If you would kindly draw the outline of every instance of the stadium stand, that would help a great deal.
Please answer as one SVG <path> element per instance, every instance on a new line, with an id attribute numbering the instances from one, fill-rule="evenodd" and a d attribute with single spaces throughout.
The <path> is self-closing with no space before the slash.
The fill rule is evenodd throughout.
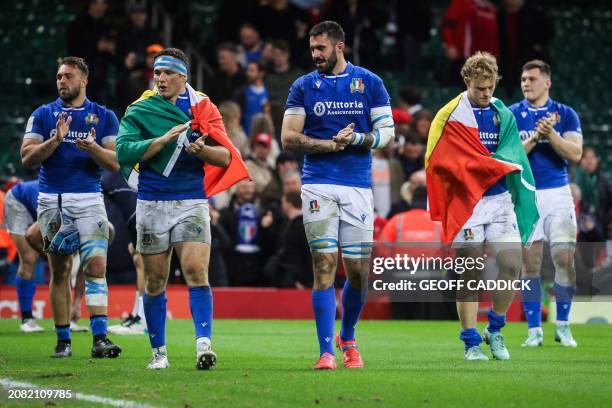
<path id="1" fill-rule="evenodd" d="M 55 72 L 55 59 L 65 53 L 65 30 L 67 23 L 74 19 L 79 10 L 72 1 L 62 0 L 39 1 L 33 0 L 23 0 L 8 3 L 0 18 L 0 49 L 5 57 L 2 66 L 1 84 L 4 91 L 0 97 L 0 127 L 6 147 L 0 155 L 0 177 L 25 174 L 20 165 L 17 155 L 20 138 L 28 114 L 41 102 L 53 97 L 55 93 L 52 79 Z M 611 88 L 612 74 L 605 64 L 612 58 L 612 39 L 604 33 L 612 20 L 612 9 L 596 2 L 565 2 L 547 9 L 555 25 L 555 37 L 551 51 L 555 83 L 553 93 L 558 100 L 571 101 L 582 118 L 586 143 L 601 147 L 600 151 L 606 171 L 612 168 L 612 141 L 607 137 L 612 121 L 612 96 L 600 90 Z M 436 108 L 457 92 L 458 88 L 441 86 L 438 81 L 443 58 L 439 28 L 446 1 L 432 1 L 433 21 L 430 40 L 424 44 L 422 67 L 414 85 L 421 86 L 425 91 L 424 105 Z M 215 28 L 223 23 L 218 21 L 221 1 L 217 0 L 193 1 L 177 6 L 167 6 L 168 13 L 188 16 L 188 34 L 173 28 L 173 36 L 179 41 L 188 35 L 194 46 L 207 55 L 218 39 Z M 400 85 L 406 84 L 403 73 L 393 68 L 392 48 L 387 47 L 387 68 L 381 74 L 392 96 L 396 97 Z M 384 41 L 385 29 L 376 30 Z M 121 9 L 120 5 L 109 2 L 112 9 Z M 503 98 L 503 91 L 500 87 L 497 92 Z M 164 5 L 169 2 L 150 2 Z"/>

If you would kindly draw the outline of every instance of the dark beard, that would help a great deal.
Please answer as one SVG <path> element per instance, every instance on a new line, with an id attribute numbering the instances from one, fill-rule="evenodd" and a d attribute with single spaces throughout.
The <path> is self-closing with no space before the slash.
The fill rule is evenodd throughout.
<path id="1" fill-rule="evenodd" d="M 69 104 L 75 99 L 79 96 L 79 89 L 77 89 L 73 91 L 68 90 L 62 97 L 58 90 L 58 94 L 61 100 L 67 104 Z"/>
<path id="2" fill-rule="evenodd" d="M 327 59 L 325 67 L 320 69 L 318 67 L 317 70 L 322 74 L 331 74 L 336 65 L 338 60 L 336 54 L 332 52 L 332 55 Z"/>

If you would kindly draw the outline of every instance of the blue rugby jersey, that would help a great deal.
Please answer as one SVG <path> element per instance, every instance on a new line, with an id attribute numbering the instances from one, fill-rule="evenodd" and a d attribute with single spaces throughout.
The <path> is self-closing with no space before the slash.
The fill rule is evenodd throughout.
<path id="1" fill-rule="evenodd" d="M 252 86 L 247 86 L 245 93 L 245 105 L 243 106 L 242 119 L 242 125 L 244 130 L 247 135 L 250 134 L 252 120 L 255 115 L 262 112 L 265 104 L 268 100 L 268 92 L 266 88 L 262 86 L 261 88 L 256 88 Z"/>
<path id="2" fill-rule="evenodd" d="M 138 199 L 152 201 L 162 201 L 192 199 L 202 199 L 206 198 L 204 187 L 204 163 L 201 159 L 186 152 L 182 149 L 178 159 L 168 177 L 163 176 L 149 167 L 146 162 L 140 164 L 138 191 Z M 188 93 L 187 91 L 178 97 L 176 104 L 189 118 L 192 118 Z"/>
<path id="3" fill-rule="evenodd" d="M 373 128 L 371 119 L 372 115 L 391 115 L 390 98 L 380 77 L 366 69 L 348 63 L 346 69 L 338 75 L 325 75 L 315 71 L 298 78 L 291 87 L 286 104 L 286 114 L 297 114 L 306 116 L 303 133 L 311 138 L 330 140 L 342 129 L 351 123 L 355 124 L 354 132 L 365 133 L 371 132 Z M 302 179 L 303 184 L 331 184 L 365 188 L 371 188 L 371 151 L 357 146 L 349 146 L 339 153 L 305 154 Z"/>
<path id="4" fill-rule="evenodd" d="M 16 199 L 24 205 L 34 220 L 38 219 L 37 218 L 37 202 L 39 190 L 39 180 L 28 181 L 22 182 L 12 187 L 10 191 Z"/>
<path id="5" fill-rule="evenodd" d="M 102 169 L 91 157 L 89 153 L 79 150 L 76 146 L 76 139 L 87 139 L 88 132 L 92 127 L 96 129 L 96 142 L 101 145 L 115 141 L 119 124 L 116 116 L 112 111 L 87 99 L 80 107 L 67 107 L 63 105 L 62 101 L 59 97 L 56 101 L 41 106 L 34 111 L 27 122 L 24 139 L 31 139 L 43 142 L 54 136 L 56 132 L 55 128 L 61 112 L 65 112 L 72 117 L 68 133 L 54 152 L 41 166 L 39 176 L 39 184 L 40 192 L 47 193 L 88 193 L 101 191 L 101 177 Z"/>
<path id="6" fill-rule="evenodd" d="M 478 132 L 481 143 L 486 147 L 489 152 L 494 153 L 499 145 L 500 126 L 499 115 L 495 109 L 490 104 L 488 107 L 482 108 L 472 106 L 473 111 L 478 125 Z M 496 195 L 507 191 L 505 179 L 503 176 L 499 181 L 488 189 L 483 195 L 486 196 Z"/>
<path id="7" fill-rule="evenodd" d="M 570 107 L 549 99 L 543 107 L 534 107 L 524 100 L 509 107 L 514 114 L 518 125 L 521 138 L 523 141 L 536 133 L 535 129 L 537 121 L 549 113 L 555 115 L 556 121 L 554 128 L 562 137 L 575 136 L 582 138 L 582 132 L 579 118 L 575 111 Z M 537 189 L 547 189 L 565 186 L 569 183 L 567 169 L 568 163 L 557 154 L 552 147 L 549 140 L 542 138 L 528 155 Z"/>

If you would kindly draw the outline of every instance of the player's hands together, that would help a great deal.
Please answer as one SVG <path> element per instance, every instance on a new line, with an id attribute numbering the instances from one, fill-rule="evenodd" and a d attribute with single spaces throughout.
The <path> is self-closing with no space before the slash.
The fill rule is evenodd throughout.
<path id="1" fill-rule="evenodd" d="M 65 112 L 61 112 L 58 120 L 55 127 L 56 132 L 54 137 L 56 142 L 61 143 L 69 131 L 69 126 L 72 120 L 72 116 L 69 115 Z"/>
<path id="2" fill-rule="evenodd" d="M 87 138 L 83 139 L 77 139 L 76 144 L 77 148 L 82 151 L 91 152 L 95 150 L 98 146 L 95 141 L 96 135 L 96 130 L 92 127 L 88 133 Z"/>
<path id="3" fill-rule="evenodd" d="M 332 151 L 341 151 L 352 141 L 354 132 L 354 123 L 351 123 L 342 129 L 332 138 L 334 150 Z"/>
<path id="4" fill-rule="evenodd" d="M 189 123 L 179 125 L 175 126 L 166 132 L 162 137 L 163 139 L 164 137 L 165 144 L 169 144 L 176 141 L 180 134 L 184 131 L 189 127 Z"/>
<path id="5" fill-rule="evenodd" d="M 547 117 L 542 118 L 537 122 L 536 127 L 536 131 L 540 138 L 545 137 L 543 138 L 548 138 L 551 134 L 555 132 L 554 127 L 556 122 L 553 116 L 549 114 Z"/>
<path id="6" fill-rule="evenodd" d="M 189 153 L 193 155 L 197 155 L 201 152 L 205 145 L 205 140 L 208 136 L 208 134 L 203 134 L 203 135 L 193 142 L 191 142 L 189 146 L 184 149 Z"/>

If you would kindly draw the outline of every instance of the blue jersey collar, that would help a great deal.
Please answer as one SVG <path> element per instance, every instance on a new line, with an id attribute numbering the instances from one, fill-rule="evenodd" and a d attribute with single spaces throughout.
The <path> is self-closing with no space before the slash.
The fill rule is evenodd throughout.
<path id="1" fill-rule="evenodd" d="M 56 106 L 61 109 L 67 111 L 82 111 L 87 110 L 91 107 L 91 103 L 86 97 L 84 101 L 84 102 L 81 106 L 77 107 L 71 107 L 65 106 L 61 98 L 58 97 L 55 102 Z"/>
<path id="2" fill-rule="evenodd" d="M 546 111 L 550 110 L 553 106 L 554 101 L 550 98 L 549 97 L 547 101 L 542 107 L 538 107 L 532 106 L 525 98 L 522 102 L 524 108 L 531 111 Z"/>
<path id="3" fill-rule="evenodd" d="M 354 69 L 354 65 L 347 61 L 347 65 L 344 71 L 338 74 L 334 75 L 330 75 L 322 74 L 317 71 L 319 75 L 319 76 L 332 79 L 335 78 L 339 78 L 348 76 L 353 70 Z"/>

